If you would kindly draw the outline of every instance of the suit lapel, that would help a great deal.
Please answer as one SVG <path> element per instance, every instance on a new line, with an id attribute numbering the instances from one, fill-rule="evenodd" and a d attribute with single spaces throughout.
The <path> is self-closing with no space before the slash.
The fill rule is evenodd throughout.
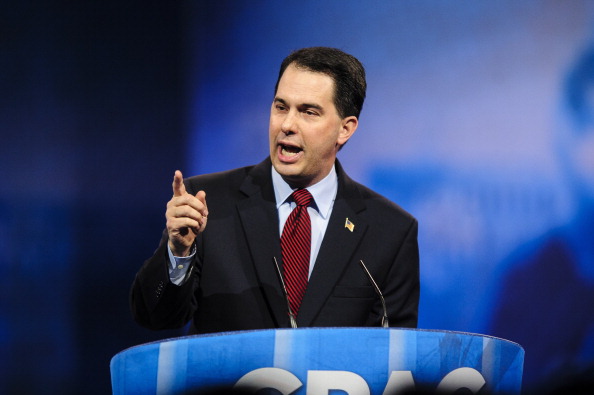
<path id="1" fill-rule="evenodd" d="M 348 178 L 337 160 L 336 165 L 339 184 L 336 198 L 330 219 L 324 237 L 298 316 L 298 326 L 311 326 L 316 316 L 332 292 L 334 287 L 342 275 L 347 265 L 352 262 L 352 257 L 358 246 L 368 226 L 367 222 L 361 214 L 365 206 L 353 181 Z M 354 226 L 352 231 L 345 226 L 347 217 Z"/>
<path id="2" fill-rule="evenodd" d="M 288 323 L 287 306 L 273 260 L 274 256 L 279 262 L 281 257 L 278 226 L 278 215 L 271 178 L 270 167 L 270 160 L 266 160 L 254 167 L 239 189 L 245 194 L 246 198 L 238 202 L 237 207 L 243 231 L 247 241 L 255 271 L 268 304 L 278 327 L 286 327 Z"/>

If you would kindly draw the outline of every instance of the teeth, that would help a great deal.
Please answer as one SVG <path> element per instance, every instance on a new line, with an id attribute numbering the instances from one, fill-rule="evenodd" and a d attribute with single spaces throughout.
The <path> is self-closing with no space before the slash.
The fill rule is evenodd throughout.
<path id="1" fill-rule="evenodd" d="M 282 154 L 286 156 L 293 156 L 298 154 L 295 152 L 291 152 L 287 151 L 284 147 L 282 150 Z"/>
<path id="2" fill-rule="evenodd" d="M 281 152 L 284 155 L 289 156 L 293 156 L 297 155 L 300 151 L 298 148 L 294 147 L 289 147 L 283 146 Z"/>

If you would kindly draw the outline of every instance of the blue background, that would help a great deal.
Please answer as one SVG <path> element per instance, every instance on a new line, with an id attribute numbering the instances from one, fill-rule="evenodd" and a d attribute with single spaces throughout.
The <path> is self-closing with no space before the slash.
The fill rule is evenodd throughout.
<path id="1" fill-rule="evenodd" d="M 151 332 L 132 323 L 127 303 L 128 290 L 136 270 L 158 245 L 174 169 L 181 169 L 187 176 L 257 163 L 267 155 L 268 113 L 280 61 L 293 49 L 316 45 L 337 46 L 361 59 L 368 73 L 368 95 L 356 135 L 338 156 L 351 176 L 399 203 L 419 219 L 422 287 L 419 328 L 479 332 L 519 342 L 526 348 L 525 382 L 539 383 L 550 373 L 594 364 L 594 172 L 591 116 L 587 88 L 594 78 L 594 62 L 590 59 L 594 10 L 593 2 L 513 1 L 423 2 L 306 1 L 289 4 L 272 1 L 181 2 L 173 4 L 110 2 L 0 3 L 0 172 L 3 182 L 0 187 L 0 393 L 109 393 L 109 358 L 126 347 L 184 333 L 179 331 Z"/>

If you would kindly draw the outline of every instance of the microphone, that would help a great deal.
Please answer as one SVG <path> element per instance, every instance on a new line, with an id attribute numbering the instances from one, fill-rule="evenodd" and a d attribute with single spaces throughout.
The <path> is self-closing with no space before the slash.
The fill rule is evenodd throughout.
<path id="1" fill-rule="evenodd" d="M 382 304 L 383 312 L 381 323 L 383 328 L 389 328 L 386 304 L 385 305 L 385 300 L 381 291 L 373 277 L 368 269 L 362 260 L 359 260 L 360 265 L 366 274 L 375 291 L 379 297 Z"/>
<path id="2" fill-rule="evenodd" d="M 273 257 L 278 277 L 282 286 L 282 288 L 287 304 L 288 312 L 290 323 L 292 328 L 297 328 L 297 325 L 295 316 L 291 308 L 291 307 L 287 290 L 281 271 L 277 261 L 276 257 Z"/>

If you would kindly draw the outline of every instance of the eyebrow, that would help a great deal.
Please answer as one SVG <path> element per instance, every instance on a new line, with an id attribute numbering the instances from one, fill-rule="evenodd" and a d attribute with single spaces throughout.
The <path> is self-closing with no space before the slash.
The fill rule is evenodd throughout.
<path id="1" fill-rule="evenodd" d="M 297 106 L 300 108 L 310 108 L 317 109 L 321 111 L 323 111 L 323 107 L 317 104 L 309 103 L 303 103 Z M 287 102 L 283 99 L 278 97 L 274 97 L 274 102 L 279 102 L 285 105 L 287 105 Z"/>

